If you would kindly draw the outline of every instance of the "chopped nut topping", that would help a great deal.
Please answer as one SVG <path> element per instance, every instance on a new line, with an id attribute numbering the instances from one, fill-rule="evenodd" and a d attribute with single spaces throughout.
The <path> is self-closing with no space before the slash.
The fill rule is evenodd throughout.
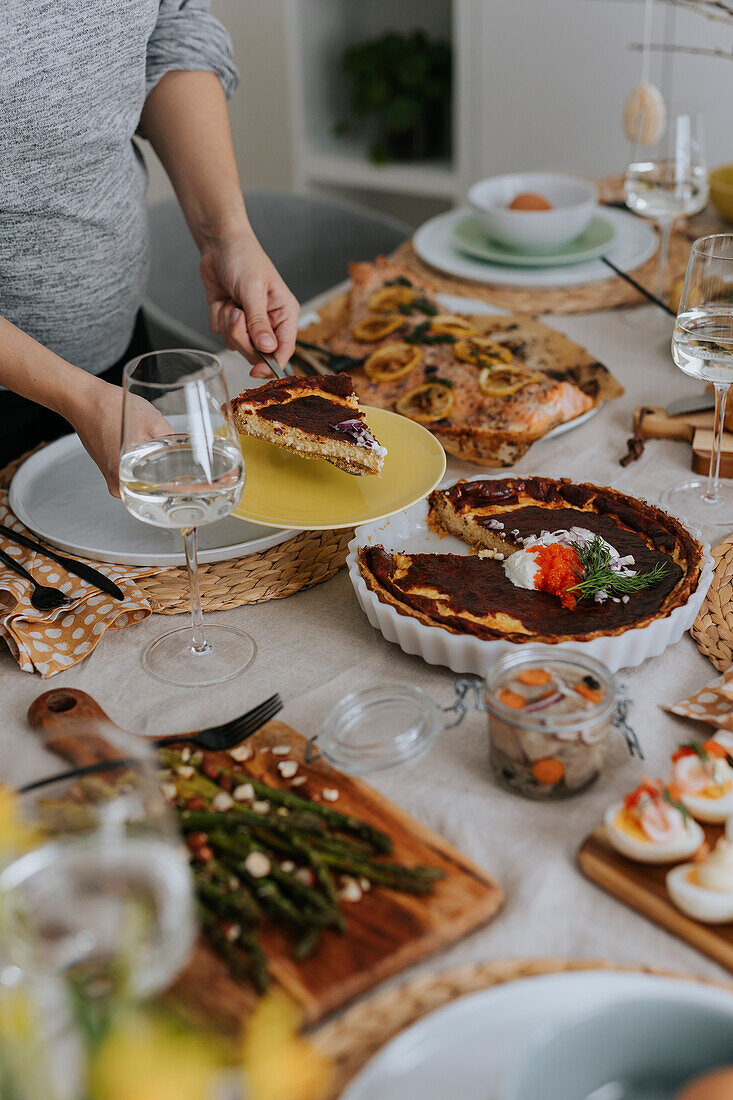
<path id="1" fill-rule="evenodd" d="M 252 803 L 252 809 L 255 813 L 262 814 L 267 814 L 270 810 L 270 802 L 266 800 L 257 800 Z"/>
<path id="2" fill-rule="evenodd" d="M 192 766 L 188 765 L 180 765 L 177 769 L 177 773 L 181 778 L 188 779 L 192 778 L 195 774 L 195 770 Z"/>
<path id="3" fill-rule="evenodd" d="M 237 786 L 232 793 L 234 800 L 238 802 L 250 802 L 254 800 L 255 792 L 251 783 L 246 782 Z"/>
<path id="4" fill-rule="evenodd" d="M 165 782 L 161 784 L 161 790 L 166 800 L 170 802 L 176 799 L 177 795 L 177 789 L 174 783 Z"/>
<path id="5" fill-rule="evenodd" d="M 216 812 L 225 812 L 231 809 L 234 805 L 234 799 L 226 792 L 222 791 L 215 796 L 211 804 L 211 809 Z"/>
<path id="6" fill-rule="evenodd" d="M 257 879 L 266 877 L 271 872 L 271 861 L 264 852 L 254 851 L 249 854 L 244 863 L 244 868 L 250 876 Z"/>
<path id="7" fill-rule="evenodd" d="M 333 802 L 337 801 L 339 797 L 339 790 L 332 788 L 323 788 L 322 795 L 325 801 Z"/>
<path id="8" fill-rule="evenodd" d="M 252 746 L 247 741 L 246 743 L 233 747 L 228 754 L 237 762 L 244 762 L 252 758 L 253 752 Z"/>
<path id="9" fill-rule="evenodd" d="M 308 867 L 300 867 L 294 873 L 294 877 L 301 883 L 307 886 L 311 886 L 314 884 L 315 878 L 312 870 Z"/>
<path id="10" fill-rule="evenodd" d="M 307 777 L 302 775 L 297 777 L 293 779 L 291 786 L 294 787 L 299 787 L 303 785 L 303 784 L 307 782 Z"/>
<path id="11" fill-rule="evenodd" d="M 296 864 L 291 860 L 283 860 L 280 865 L 281 869 L 284 873 L 291 874 L 296 870 Z"/>
<path id="12" fill-rule="evenodd" d="M 181 760 L 185 763 L 189 763 L 192 753 L 190 748 L 187 746 L 181 750 Z"/>
<path id="13" fill-rule="evenodd" d="M 242 930 L 240 925 L 232 922 L 227 922 L 221 926 L 221 930 L 227 941 L 233 943 L 239 939 Z"/>
<path id="14" fill-rule="evenodd" d="M 298 770 L 297 762 L 290 760 L 278 762 L 277 768 L 281 776 L 286 779 L 293 778 Z"/>
<path id="15" fill-rule="evenodd" d="M 270 750 L 274 756 L 288 756 L 291 750 L 289 746 L 285 745 L 277 745 Z"/>
<path id="16" fill-rule="evenodd" d="M 367 878 L 362 876 L 359 880 L 359 884 L 363 892 L 368 892 L 371 888 L 371 881 Z"/>
<path id="17" fill-rule="evenodd" d="M 362 890 L 358 882 L 354 879 L 345 875 L 342 879 L 342 885 L 337 894 L 341 900 L 348 902 L 357 902 L 361 900 L 362 896 Z"/>

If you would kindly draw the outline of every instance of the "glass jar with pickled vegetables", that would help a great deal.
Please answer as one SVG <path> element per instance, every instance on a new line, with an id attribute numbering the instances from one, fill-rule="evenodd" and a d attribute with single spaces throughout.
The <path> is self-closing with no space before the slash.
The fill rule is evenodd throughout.
<path id="1" fill-rule="evenodd" d="M 617 716 L 618 686 L 614 676 L 603 664 L 578 652 L 541 646 L 527 645 L 507 654 L 494 664 L 484 680 L 483 700 L 488 720 L 490 763 L 497 782 L 506 789 L 533 799 L 549 800 L 565 798 L 588 788 L 598 777 L 605 761 L 610 735 Z"/>

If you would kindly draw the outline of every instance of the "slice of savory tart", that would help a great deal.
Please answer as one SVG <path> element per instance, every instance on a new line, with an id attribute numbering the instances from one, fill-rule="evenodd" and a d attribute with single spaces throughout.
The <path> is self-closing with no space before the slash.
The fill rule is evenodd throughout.
<path id="1" fill-rule="evenodd" d="M 232 400 L 232 410 L 236 426 L 241 433 L 269 442 L 305 458 L 322 458 L 353 475 L 380 475 L 387 452 L 370 431 L 348 374 L 312 378 L 288 377 L 270 381 L 257 388 L 245 391 Z"/>

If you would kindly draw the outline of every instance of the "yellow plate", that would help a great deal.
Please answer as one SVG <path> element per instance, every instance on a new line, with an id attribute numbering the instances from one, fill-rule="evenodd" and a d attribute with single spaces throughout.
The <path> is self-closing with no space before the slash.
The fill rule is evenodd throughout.
<path id="1" fill-rule="evenodd" d="M 388 451 L 381 476 L 353 476 L 321 459 L 305 459 L 266 442 L 249 437 L 241 437 L 246 469 L 245 489 L 241 502 L 233 514 L 241 519 L 279 528 L 320 530 L 350 527 L 391 515 L 420 500 L 436 487 L 446 472 L 446 458 L 441 445 L 424 427 L 393 412 L 368 406 L 364 410 L 370 429 Z"/>

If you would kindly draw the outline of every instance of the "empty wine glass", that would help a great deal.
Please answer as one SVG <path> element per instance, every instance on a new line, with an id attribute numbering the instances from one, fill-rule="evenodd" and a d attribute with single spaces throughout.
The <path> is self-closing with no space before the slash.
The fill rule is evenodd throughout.
<path id="1" fill-rule="evenodd" d="M 672 350 L 674 361 L 685 373 L 713 384 L 715 389 L 715 419 L 708 478 L 691 480 L 664 493 L 662 501 L 690 522 L 703 527 L 707 525 L 722 526 L 733 529 L 733 485 L 719 476 L 721 446 L 727 396 L 733 377 L 733 233 L 702 237 L 693 244 L 673 335 Z"/>
<path id="2" fill-rule="evenodd" d="M 33 827 L 33 840 L 26 850 L 0 870 L 0 933 L 6 962 L 37 978 L 62 978 L 88 999 L 104 1005 L 121 999 L 147 997 L 166 987 L 186 962 L 195 937 L 193 894 L 188 858 L 143 742 L 114 729 L 105 732 L 104 767 L 74 779 L 61 774 L 21 796 L 22 817 Z M 82 732 L 74 734 L 75 744 L 92 760 L 99 759 L 99 740 Z"/>
<path id="3" fill-rule="evenodd" d="M 244 487 L 245 469 L 238 433 L 232 418 L 222 365 L 214 355 L 194 350 L 173 350 L 150 353 L 128 362 L 123 373 L 124 400 L 120 472 L 121 497 L 130 513 L 147 524 L 181 531 L 187 563 L 191 603 L 191 627 L 169 631 L 150 645 L 142 656 L 145 669 L 158 679 L 181 686 L 203 686 L 220 682 L 240 674 L 253 661 L 257 646 L 248 634 L 223 624 L 204 628 L 200 594 L 197 555 L 197 526 L 222 519 L 238 505 Z"/>
<path id="4" fill-rule="evenodd" d="M 707 205 L 709 193 L 709 176 L 705 164 L 703 122 L 699 112 L 685 105 L 671 104 L 667 108 L 665 126 L 646 126 L 643 109 L 639 114 L 638 123 L 625 178 L 625 201 L 630 210 L 657 223 L 660 239 L 658 258 L 656 296 L 665 300 L 665 277 L 667 269 L 672 225 L 676 218 L 697 213 Z M 661 312 L 654 307 L 653 317 L 661 317 Z M 650 133 L 656 138 L 652 141 L 647 140 Z"/>

